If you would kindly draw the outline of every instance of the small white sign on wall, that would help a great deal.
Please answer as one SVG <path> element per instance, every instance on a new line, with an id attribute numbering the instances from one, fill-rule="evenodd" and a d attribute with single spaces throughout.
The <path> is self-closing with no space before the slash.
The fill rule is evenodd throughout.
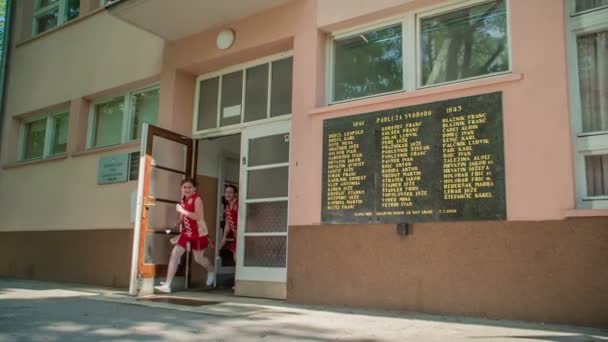
<path id="1" fill-rule="evenodd" d="M 137 191 L 133 191 L 132 193 L 131 191 L 130 202 L 130 222 L 133 223 L 134 223 L 136 218 L 137 198 Z"/>
<path id="2" fill-rule="evenodd" d="M 238 116 L 240 116 L 241 112 L 241 104 L 233 106 L 223 108 L 223 114 L 222 112 L 223 118 L 228 118 Z"/>

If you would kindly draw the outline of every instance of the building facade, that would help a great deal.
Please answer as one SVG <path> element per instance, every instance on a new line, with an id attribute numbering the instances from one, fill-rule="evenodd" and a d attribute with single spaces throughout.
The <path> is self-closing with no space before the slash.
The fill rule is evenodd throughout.
<path id="1" fill-rule="evenodd" d="M 236 264 L 217 267 L 235 277 L 237 295 L 283 298 L 289 302 L 407 310 L 421 312 L 605 326 L 608 322 L 608 68 L 608 0 L 359 0 L 292 0 L 226 1 L 213 6 L 197 0 L 183 0 L 177 8 L 162 0 L 27 0 L 14 2 L 1 148 L 0 203 L 0 275 L 4 276 L 128 287 L 139 293 L 161 277 L 170 246 L 167 242 L 180 178 L 194 173 L 205 202 L 206 220 L 214 239 L 221 228 L 221 194 L 224 184 L 239 184 L 241 205 Z M 355 220 L 353 207 L 336 205 L 331 190 L 344 191 L 354 203 L 398 203 L 397 208 L 418 208 L 426 194 L 408 195 L 405 188 L 396 188 L 394 202 L 388 200 L 383 168 L 372 175 L 384 185 L 364 190 L 336 188 L 328 174 L 332 121 L 357 125 L 363 113 L 381 122 L 397 115 L 425 115 L 426 107 L 442 128 L 435 134 L 411 133 L 428 143 L 428 156 L 414 173 L 426 183 L 414 184 L 415 192 L 433 183 L 442 203 L 461 200 L 457 195 L 487 190 L 498 205 L 480 215 L 484 200 L 466 201 L 468 215 L 441 216 L 438 212 L 420 220 L 414 214 L 385 219 L 374 212 L 375 221 Z M 475 183 L 471 162 L 466 162 L 461 175 L 446 176 L 446 123 L 441 120 L 466 110 L 471 98 L 493 94 L 492 101 L 474 108 L 482 121 L 464 120 L 478 138 L 489 137 L 494 162 L 488 183 Z M 200 278 L 200 269 L 193 265 L 190 282 Z M 448 197 L 447 177 L 454 186 L 455 197 Z M 223 263 L 226 258 L 210 250 L 208 255 Z M 409 174 L 401 168 L 398 178 L 407 183 Z M 485 122 L 501 122 L 490 130 Z"/>

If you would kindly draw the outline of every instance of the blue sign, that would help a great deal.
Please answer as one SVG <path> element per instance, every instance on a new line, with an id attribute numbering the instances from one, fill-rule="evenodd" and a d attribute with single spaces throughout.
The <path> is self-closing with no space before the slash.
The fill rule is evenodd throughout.
<path id="1" fill-rule="evenodd" d="M 129 158 L 129 154 L 122 154 L 118 155 L 110 156 L 100 158 L 99 162 L 98 175 L 98 185 L 109 184 L 115 183 L 124 182 L 128 181 Z"/>

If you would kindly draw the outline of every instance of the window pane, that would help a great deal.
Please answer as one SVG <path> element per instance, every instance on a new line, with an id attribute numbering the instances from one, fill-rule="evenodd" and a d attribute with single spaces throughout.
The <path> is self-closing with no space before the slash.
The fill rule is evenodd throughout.
<path id="1" fill-rule="evenodd" d="M 601 131 L 608 130 L 608 31 L 605 31 L 577 37 L 578 51 L 578 61 L 580 96 L 583 132 Z"/>
<path id="2" fill-rule="evenodd" d="M 63 114 L 57 115 L 53 118 L 53 131 L 51 150 L 51 154 L 58 154 L 65 153 L 67 145 L 68 135 L 69 122 L 67 113 Z"/>
<path id="3" fill-rule="evenodd" d="M 25 124 L 25 136 L 23 156 L 24 160 L 38 159 L 43 157 L 45 137 L 46 127 L 46 119 L 47 118 L 35 121 Z"/>
<path id="4" fill-rule="evenodd" d="M 284 197 L 288 197 L 288 167 L 281 167 L 248 171 L 247 188 L 247 199 L 256 199 L 267 198 Z"/>
<path id="5" fill-rule="evenodd" d="M 248 153 L 248 167 L 280 163 L 285 163 L 289 161 L 289 146 L 288 134 L 281 134 L 250 139 Z"/>
<path id="6" fill-rule="evenodd" d="M 339 101 L 403 89 L 402 64 L 402 34 L 401 23 L 393 26 L 374 31 L 367 32 L 350 37 L 334 41 L 334 100 Z"/>
<path id="7" fill-rule="evenodd" d="M 208 129 L 217 127 L 218 94 L 219 88 L 219 76 L 211 79 L 201 81 L 199 87 L 198 120 L 197 129 L 200 130 Z"/>
<path id="8" fill-rule="evenodd" d="M 67 0 L 66 13 L 67 22 L 73 19 L 78 17 L 79 15 L 80 0 Z"/>
<path id="9" fill-rule="evenodd" d="M 56 7 L 55 9 L 40 15 L 35 18 L 36 22 L 36 33 L 41 33 L 51 29 L 58 25 L 58 13 L 59 11 Z"/>
<path id="10" fill-rule="evenodd" d="M 288 201 L 279 201 L 277 202 L 272 202 L 250 203 L 246 204 L 247 206 L 246 217 L 247 215 L 245 231 L 249 233 L 272 232 L 287 232 Z"/>
<path id="11" fill-rule="evenodd" d="M 43 8 L 51 4 L 57 3 L 58 0 L 40 0 L 38 3 L 38 8 Z"/>
<path id="12" fill-rule="evenodd" d="M 292 110 L 291 106 L 292 104 L 292 78 L 293 74 L 292 70 L 293 64 L 293 58 L 288 58 L 282 60 L 276 61 L 272 63 L 272 78 L 271 101 L 271 117 L 283 115 L 287 114 L 291 114 Z"/>
<path id="13" fill-rule="evenodd" d="M 603 196 L 608 195 L 608 153 L 603 155 L 586 156 L 585 160 L 587 187 L 587 196 Z"/>
<path id="14" fill-rule="evenodd" d="M 286 267 L 286 258 L 287 236 L 245 236 L 244 257 L 244 265 L 252 267 Z"/>
<path id="15" fill-rule="evenodd" d="M 608 6 L 608 0 L 576 0 L 576 3 L 575 12 L 580 12 L 589 10 L 605 6 Z"/>
<path id="16" fill-rule="evenodd" d="M 228 74 L 222 76 L 222 88 L 220 118 L 220 126 L 224 126 L 241 123 L 242 101 L 243 72 L 241 71 Z"/>
<path id="17" fill-rule="evenodd" d="M 133 140 L 139 139 L 143 123 L 153 124 L 153 125 L 157 124 L 159 97 L 159 88 L 145 92 L 136 94 L 133 97 L 133 101 L 134 109 L 131 126 L 131 132 L 130 139 Z"/>
<path id="18" fill-rule="evenodd" d="M 436 16 L 422 19 L 421 24 L 421 51 L 422 85 L 430 85 L 509 70 L 506 8 L 504 0 L 497 0 L 489 3 Z"/>
<path id="19" fill-rule="evenodd" d="M 246 70 L 246 94 L 244 120 L 247 122 L 267 118 L 268 105 L 267 101 L 268 97 L 268 74 L 269 64 L 260 65 Z"/>
<path id="20" fill-rule="evenodd" d="M 124 104 L 124 98 L 121 97 L 106 103 L 95 105 L 95 111 L 94 134 L 93 147 L 100 147 L 121 143 L 122 127 Z"/>

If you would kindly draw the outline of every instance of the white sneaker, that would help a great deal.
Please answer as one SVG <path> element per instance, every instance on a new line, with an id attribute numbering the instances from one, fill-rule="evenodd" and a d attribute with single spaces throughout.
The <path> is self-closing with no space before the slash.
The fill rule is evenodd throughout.
<path id="1" fill-rule="evenodd" d="M 214 284 L 215 274 L 214 272 L 208 272 L 207 275 L 206 286 L 209 287 L 213 285 Z"/>
<path id="2" fill-rule="evenodd" d="M 171 289 L 167 284 L 163 283 L 159 286 L 155 286 L 154 289 L 160 292 L 167 293 L 171 293 Z"/>

